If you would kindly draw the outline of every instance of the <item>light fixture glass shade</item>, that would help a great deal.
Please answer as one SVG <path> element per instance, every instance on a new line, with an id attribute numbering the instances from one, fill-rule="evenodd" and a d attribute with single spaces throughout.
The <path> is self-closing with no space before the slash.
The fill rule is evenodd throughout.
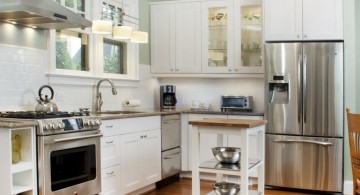
<path id="1" fill-rule="evenodd" d="M 148 34 L 147 32 L 139 31 L 133 31 L 131 37 L 131 42 L 140 43 L 148 43 Z"/>
<path id="2" fill-rule="evenodd" d="M 113 38 L 118 39 L 130 39 L 132 34 L 132 28 L 127 26 L 117 26 L 113 28 Z"/>
<path id="3" fill-rule="evenodd" d="M 95 34 L 112 34 L 112 23 L 113 25 L 112 21 L 99 20 L 95 20 L 91 23 L 93 23 L 92 28 L 92 32 Z"/>

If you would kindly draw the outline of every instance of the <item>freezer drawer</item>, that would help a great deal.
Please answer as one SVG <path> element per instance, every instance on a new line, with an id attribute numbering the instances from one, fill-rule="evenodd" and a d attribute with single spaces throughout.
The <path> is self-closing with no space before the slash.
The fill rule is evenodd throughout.
<path id="1" fill-rule="evenodd" d="M 342 192 L 343 177 L 342 173 L 343 165 L 343 140 L 340 138 L 325 138 L 297 136 L 287 136 L 266 134 L 265 179 L 265 184 L 269 186 L 273 186 L 302 189 L 335 192 Z"/>
<path id="2" fill-rule="evenodd" d="M 162 152 L 162 179 L 166 178 L 175 174 L 180 173 L 181 169 L 181 148 L 179 147 L 166 151 Z"/>

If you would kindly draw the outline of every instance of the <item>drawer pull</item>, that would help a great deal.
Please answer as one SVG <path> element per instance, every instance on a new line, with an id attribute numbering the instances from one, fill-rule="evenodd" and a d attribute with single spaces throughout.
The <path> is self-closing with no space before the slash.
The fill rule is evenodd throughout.
<path id="1" fill-rule="evenodd" d="M 180 155 L 180 151 L 179 153 L 176 153 L 172 155 L 166 156 L 165 155 L 164 159 L 170 159 L 178 157 Z"/>
<path id="2" fill-rule="evenodd" d="M 179 119 L 175 119 L 173 120 L 169 120 L 163 121 L 163 124 L 166 124 L 178 122 L 181 121 Z"/>
<path id="3" fill-rule="evenodd" d="M 113 126 L 114 125 L 110 125 L 106 126 L 106 128 L 112 128 Z"/>
<path id="4" fill-rule="evenodd" d="M 115 141 L 112 140 L 110 141 L 106 141 L 107 144 L 111 144 Z"/>
<path id="5" fill-rule="evenodd" d="M 114 173 L 114 171 L 109 171 L 111 172 L 107 172 L 107 175 L 113 175 Z"/>

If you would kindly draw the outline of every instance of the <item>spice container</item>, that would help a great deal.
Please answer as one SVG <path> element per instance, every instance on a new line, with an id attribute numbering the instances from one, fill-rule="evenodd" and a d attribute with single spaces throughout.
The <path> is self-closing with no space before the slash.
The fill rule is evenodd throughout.
<path id="1" fill-rule="evenodd" d="M 12 134 L 12 163 L 15 164 L 21 161 L 21 152 L 20 154 L 21 146 L 21 138 L 19 134 Z"/>

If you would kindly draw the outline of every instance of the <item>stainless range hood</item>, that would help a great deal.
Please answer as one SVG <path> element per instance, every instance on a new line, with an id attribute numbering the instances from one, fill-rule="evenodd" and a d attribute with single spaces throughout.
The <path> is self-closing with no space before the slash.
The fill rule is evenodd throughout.
<path id="1" fill-rule="evenodd" d="M 57 29 L 76 28 L 80 28 L 91 27 L 92 22 L 75 13 L 61 5 L 57 3 L 52 0 L 0 0 L 0 20 L 11 23 L 16 24 L 21 24 L 26 26 L 39 28 L 44 29 Z"/>

